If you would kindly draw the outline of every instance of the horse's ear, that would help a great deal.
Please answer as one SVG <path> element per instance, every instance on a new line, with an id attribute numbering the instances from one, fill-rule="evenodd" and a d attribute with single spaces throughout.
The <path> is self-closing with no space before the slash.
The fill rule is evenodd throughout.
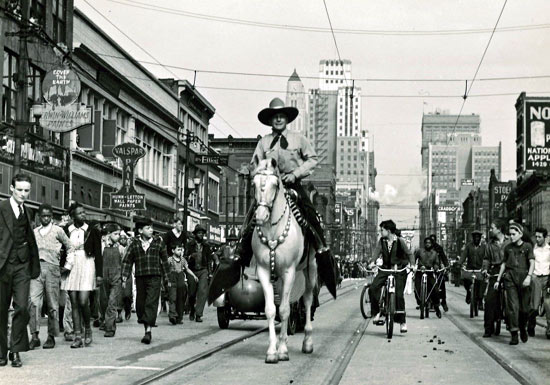
<path id="1" fill-rule="evenodd" d="M 271 158 L 271 166 L 275 169 L 277 169 L 277 161 L 273 158 Z"/>

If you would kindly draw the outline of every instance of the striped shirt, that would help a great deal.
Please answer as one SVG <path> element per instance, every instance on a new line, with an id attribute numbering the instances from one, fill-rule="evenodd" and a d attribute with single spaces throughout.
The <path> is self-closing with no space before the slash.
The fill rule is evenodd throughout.
<path id="1" fill-rule="evenodd" d="M 167 258 L 167 253 L 165 244 L 160 236 L 155 236 L 149 242 L 143 243 L 140 237 L 136 237 L 127 248 L 122 264 L 122 274 L 123 278 L 128 278 L 132 270 L 132 265 L 135 265 L 135 276 L 162 276 L 164 280 L 168 279 L 170 269 Z"/>

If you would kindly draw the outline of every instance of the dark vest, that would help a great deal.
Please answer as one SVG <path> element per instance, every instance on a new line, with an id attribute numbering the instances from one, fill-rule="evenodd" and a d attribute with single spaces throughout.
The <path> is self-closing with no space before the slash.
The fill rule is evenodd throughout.
<path id="1" fill-rule="evenodd" d="M 13 218 L 13 247 L 9 257 L 9 261 L 13 263 L 17 261 L 17 258 L 22 264 L 28 260 L 29 249 L 28 248 L 28 235 L 31 230 L 25 213 L 16 218 L 10 206 L 10 211 Z M 22 247 L 27 243 L 27 248 Z"/>
<path id="2" fill-rule="evenodd" d="M 115 269 L 121 267 L 121 260 L 122 258 L 118 246 L 113 247 L 105 247 L 103 250 L 103 269 Z"/>
<path id="3" fill-rule="evenodd" d="M 392 247 L 391 252 L 388 249 L 387 243 L 385 240 L 381 240 L 382 244 L 382 248 L 383 268 L 389 269 L 390 268 L 397 264 L 399 268 L 405 266 L 409 261 L 403 250 L 401 242 L 397 237 L 395 243 Z"/>

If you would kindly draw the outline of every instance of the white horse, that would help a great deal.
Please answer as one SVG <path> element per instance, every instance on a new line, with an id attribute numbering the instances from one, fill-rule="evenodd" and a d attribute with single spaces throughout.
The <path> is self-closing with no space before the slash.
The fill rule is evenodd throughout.
<path id="1" fill-rule="evenodd" d="M 317 279 L 317 267 L 315 257 L 315 251 L 312 247 L 305 263 L 299 264 L 304 251 L 304 235 L 300 226 L 293 215 L 286 197 L 282 181 L 279 176 L 276 160 L 271 159 L 260 160 L 255 172 L 254 181 L 257 206 L 255 213 L 256 226 L 252 240 L 252 249 L 257 262 L 257 273 L 264 292 L 265 300 L 265 311 L 269 328 L 269 347 L 267 351 L 265 363 L 273 363 L 289 360 L 287 344 L 287 327 L 290 310 L 289 300 L 296 273 L 305 275 L 305 291 L 303 296 L 306 312 L 305 335 L 302 346 L 302 352 L 307 354 L 313 352 L 311 309 L 313 299 L 313 292 Z M 282 290 L 279 311 L 281 322 L 278 344 L 275 329 L 274 319 L 276 314 L 273 285 L 277 277 L 282 278 Z"/>

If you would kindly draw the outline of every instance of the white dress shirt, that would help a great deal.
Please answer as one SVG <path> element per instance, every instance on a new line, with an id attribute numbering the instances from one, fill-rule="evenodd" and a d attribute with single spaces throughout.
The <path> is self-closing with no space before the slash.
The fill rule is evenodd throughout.
<path id="1" fill-rule="evenodd" d="M 16 218 L 19 219 L 20 212 L 20 208 L 21 208 L 23 213 L 24 213 L 24 209 L 23 205 L 19 205 L 12 196 L 11 198 L 10 196 L 10 202 L 11 206 Z"/>
<path id="2" fill-rule="evenodd" d="M 541 247 L 535 245 L 533 252 L 535 259 L 535 266 L 533 274 L 537 276 L 544 275 L 550 275 L 550 246 L 547 244 L 545 244 Z"/>

